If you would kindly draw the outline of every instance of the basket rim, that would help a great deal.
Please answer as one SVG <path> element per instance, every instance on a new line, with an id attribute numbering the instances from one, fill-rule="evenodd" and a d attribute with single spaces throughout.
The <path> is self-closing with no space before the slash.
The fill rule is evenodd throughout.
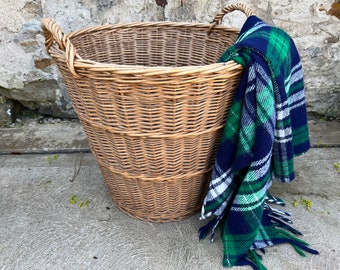
<path id="1" fill-rule="evenodd" d="M 175 66 L 155 66 L 133 65 L 129 65 L 113 64 L 94 61 L 82 59 L 75 59 L 74 66 L 79 73 L 83 69 L 90 71 L 99 72 L 108 72 L 118 74 L 125 75 L 129 74 L 137 76 L 142 75 L 146 77 L 150 76 L 151 77 L 159 75 L 175 76 L 191 75 L 196 73 L 205 74 L 217 73 L 225 71 L 238 71 L 244 68 L 243 66 L 233 60 L 221 63 L 214 63 L 206 65 L 193 65 L 177 67 Z M 51 56 L 57 57 L 64 62 L 68 62 L 66 60 L 65 52 L 55 47 L 57 45 L 52 45 L 50 49 Z M 233 75 L 226 74 L 226 78 Z"/>
<path id="2" fill-rule="evenodd" d="M 74 59 L 73 66 L 81 76 L 81 69 L 96 72 L 108 72 L 118 74 L 130 74 L 147 76 L 164 75 L 180 76 L 182 75 L 199 73 L 202 74 L 207 73 L 221 72 L 226 70 L 230 71 L 243 69 L 241 65 L 231 60 L 227 62 L 219 63 L 214 63 L 206 65 L 170 66 L 153 66 L 117 64 L 101 62 L 86 59 L 77 54 Z M 114 31 L 115 29 L 130 28 L 142 29 L 146 27 L 151 27 L 153 26 L 169 28 L 174 27 L 185 27 L 206 30 L 207 34 L 212 24 L 202 23 L 174 22 L 128 22 L 130 23 L 112 24 L 102 25 L 83 28 L 69 33 L 65 36 L 71 40 L 80 35 L 105 30 Z M 59 48 L 58 44 L 55 41 L 50 48 L 49 53 L 63 61 L 67 62 L 65 51 Z M 216 25 L 211 34 L 220 30 L 226 30 L 238 34 L 240 30 L 236 28 L 220 25 Z"/>
<path id="3" fill-rule="evenodd" d="M 165 75 L 169 76 L 170 75 L 175 76 L 191 75 L 195 73 L 205 74 L 217 73 L 221 72 L 225 70 L 231 71 L 235 70 L 236 71 L 242 68 L 242 65 L 237 63 L 232 60 L 224 63 L 215 63 L 207 65 L 191 66 L 184 66 L 180 67 L 172 66 L 154 66 L 132 65 L 126 65 L 112 64 L 93 61 L 87 60 L 76 60 L 74 63 L 74 67 L 79 71 L 83 69 L 96 72 L 111 72 L 117 74 L 125 75 L 130 74 L 136 76 L 140 75 L 154 77 L 152 76 Z M 228 76 L 226 73 L 226 79 Z"/>

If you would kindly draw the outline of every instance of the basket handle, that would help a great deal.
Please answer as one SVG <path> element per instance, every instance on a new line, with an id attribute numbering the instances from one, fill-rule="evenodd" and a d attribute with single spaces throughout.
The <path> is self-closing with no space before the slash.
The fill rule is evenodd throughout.
<path id="1" fill-rule="evenodd" d="M 42 28 L 45 38 L 45 45 L 47 52 L 48 52 L 54 41 L 56 42 L 61 50 L 65 52 L 66 63 L 70 71 L 75 77 L 79 78 L 80 76 L 76 73 L 74 65 L 76 58 L 81 59 L 81 58 L 76 52 L 76 50 L 71 42 L 58 25 L 51 19 L 47 18 L 42 18 L 41 23 Z"/>
<path id="2" fill-rule="evenodd" d="M 254 15 L 254 12 L 248 7 L 245 4 L 241 3 L 235 3 L 237 4 L 232 4 L 222 9 L 222 11 L 217 14 L 213 20 L 213 21 L 208 31 L 208 34 L 210 34 L 215 26 L 220 24 L 224 16 L 229 13 L 236 10 L 242 11 L 247 17 Z"/>

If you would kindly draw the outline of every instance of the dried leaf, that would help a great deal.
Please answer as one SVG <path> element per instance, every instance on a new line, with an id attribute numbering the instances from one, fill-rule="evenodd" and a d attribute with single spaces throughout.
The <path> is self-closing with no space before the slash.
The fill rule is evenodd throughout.
<path id="1" fill-rule="evenodd" d="M 72 195 L 69 200 L 72 205 L 74 205 L 81 199 L 76 196 L 77 195 Z"/>

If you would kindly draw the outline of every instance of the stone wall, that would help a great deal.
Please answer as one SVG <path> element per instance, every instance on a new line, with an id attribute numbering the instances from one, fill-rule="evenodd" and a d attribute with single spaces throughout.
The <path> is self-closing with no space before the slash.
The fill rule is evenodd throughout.
<path id="1" fill-rule="evenodd" d="M 236 1 L 210 0 L 98 0 L 80 0 L 76 1 L 60 0 L 2 0 L 0 12 L 0 57 L 1 61 L 0 70 L 0 107 L 4 107 L 9 118 L 13 120 L 11 113 L 11 108 L 18 108 L 18 104 L 40 113 L 58 117 L 76 117 L 56 67 L 45 50 L 43 37 L 40 25 L 41 18 L 48 17 L 56 21 L 66 33 L 82 28 L 97 25 L 141 21 L 166 21 L 209 22 L 221 8 Z M 305 73 L 306 93 L 309 112 L 336 117 L 340 116 L 339 96 L 340 88 L 340 52 L 339 47 L 340 21 L 337 17 L 339 5 L 332 0 L 317 3 L 313 0 L 275 0 L 271 1 L 257 0 L 243 0 L 243 2 L 253 9 L 258 16 L 268 22 L 282 28 L 292 36 L 299 50 L 302 60 Z M 235 12 L 225 17 L 223 24 L 240 27 L 246 18 Z"/>

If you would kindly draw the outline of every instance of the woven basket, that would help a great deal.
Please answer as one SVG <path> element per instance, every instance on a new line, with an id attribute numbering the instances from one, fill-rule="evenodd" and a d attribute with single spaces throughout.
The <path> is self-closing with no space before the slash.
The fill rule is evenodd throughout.
<path id="1" fill-rule="evenodd" d="M 178 220 L 194 214 L 200 209 L 207 187 L 227 112 L 243 70 L 241 66 L 233 62 L 217 63 L 220 56 L 236 40 L 239 30 L 219 25 L 224 15 L 235 10 L 243 11 L 247 16 L 252 14 L 252 10 L 241 4 L 225 7 L 215 18 L 212 24 L 198 24 L 165 22 L 133 23 L 93 27 L 73 32 L 67 35 L 50 19 L 42 19 L 42 26 L 46 40 L 46 49 L 56 62 L 66 85 L 74 108 L 82 124 L 92 151 L 99 165 L 112 197 L 117 206 L 123 211 L 132 216 L 146 221 L 165 222 Z"/>

